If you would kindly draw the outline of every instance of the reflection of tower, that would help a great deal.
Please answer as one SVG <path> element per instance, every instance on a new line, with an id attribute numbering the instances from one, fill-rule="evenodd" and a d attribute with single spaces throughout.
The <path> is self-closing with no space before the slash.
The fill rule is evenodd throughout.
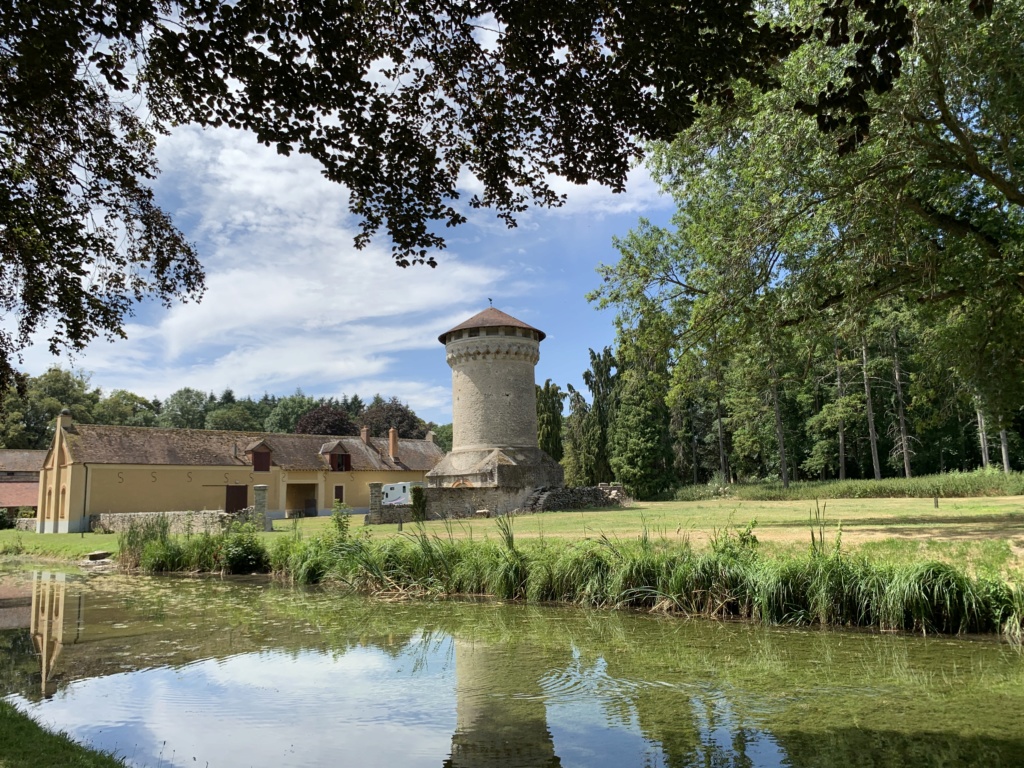
<path id="1" fill-rule="evenodd" d="M 487 768 L 491 766 L 532 768 L 561 766 L 559 758 L 555 755 L 552 737 L 547 725 L 546 705 L 539 682 L 542 673 L 502 646 L 492 646 L 455 639 L 456 668 L 457 728 L 453 736 L 451 757 L 445 763 L 446 768 Z"/>
<path id="2" fill-rule="evenodd" d="M 427 476 L 430 486 L 519 487 L 560 486 L 563 482 L 561 466 L 538 448 L 536 400 L 534 368 L 539 359 L 539 349 L 544 333 L 492 307 L 487 309 L 441 335 L 438 340 L 445 344 L 447 362 L 452 370 L 453 426 L 453 449 Z"/>
<path id="3" fill-rule="evenodd" d="M 41 694 L 47 696 L 47 682 L 53 674 L 55 664 L 63 645 L 64 633 L 65 575 L 60 573 L 36 572 L 33 579 L 32 610 L 30 630 L 33 641 L 40 658 L 41 670 Z"/>

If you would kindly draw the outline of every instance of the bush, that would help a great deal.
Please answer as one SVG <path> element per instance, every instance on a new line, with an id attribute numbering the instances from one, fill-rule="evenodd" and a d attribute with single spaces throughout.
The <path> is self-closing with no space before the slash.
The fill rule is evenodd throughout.
<path id="1" fill-rule="evenodd" d="M 414 522 L 422 522 L 426 520 L 427 512 L 427 502 L 425 490 L 422 486 L 412 486 L 411 494 L 412 518 Z"/>
<path id="2" fill-rule="evenodd" d="M 4 508 L 0 508 L 0 530 L 5 530 L 15 528 L 15 515 L 10 509 Z"/>
<path id="3" fill-rule="evenodd" d="M 258 537 L 255 526 L 251 523 L 234 524 L 226 534 L 222 550 L 222 568 L 229 573 L 245 573 L 264 572 L 268 570 L 270 560 L 268 552 Z"/>

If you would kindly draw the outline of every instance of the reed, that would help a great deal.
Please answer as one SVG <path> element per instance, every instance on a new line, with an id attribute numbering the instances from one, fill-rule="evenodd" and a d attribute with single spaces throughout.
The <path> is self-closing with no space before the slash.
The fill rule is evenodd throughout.
<path id="1" fill-rule="evenodd" d="M 988 572 L 976 577 L 959 565 L 924 559 L 891 563 L 844 552 L 839 539 L 824 540 L 823 514 L 818 514 L 811 547 L 803 553 L 766 553 L 760 550 L 752 525 L 717 531 L 708 550 L 696 551 L 688 544 L 642 535 L 638 539 L 534 540 L 516 542 L 513 517 L 501 518 L 498 540 L 471 540 L 431 534 L 422 525 L 403 536 L 376 540 L 364 535 L 349 538 L 332 529 L 305 539 L 297 531 L 276 540 L 268 553 L 255 533 L 244 529 L 182 538 L 171 538 L 163 526 L 153 525 L 142 531 L 125 531 L 123 551 L 138 552 L 139 566 L 148 571 L 184 570 L 239 571 L 261 568 L 301 583 L 333 582 L 337 587 L 383 596 L 414 597 L 481 595 L 532 602 L 559 602 L 591 607 L 630 607 L 686 615 L 755 620 L 762 623 L 874 628 L 931 634 L 1000 633 L 1013 644 L 1024 642 L 1024 587 Z"/>

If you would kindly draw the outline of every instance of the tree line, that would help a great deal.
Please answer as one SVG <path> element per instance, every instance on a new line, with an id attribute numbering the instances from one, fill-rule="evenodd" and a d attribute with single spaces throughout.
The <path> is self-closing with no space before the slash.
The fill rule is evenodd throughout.
<path id="1" fill-rule="evenodd" d="M 618 479 L 640 495 L 651 495 L 680 482 L 776 477 L 784 484 L 795 478 L 908 476 L 997 464 L 1009 471 L 1020 451 L 1024 401 L 1024 120 L 1024 2 L 998 2 L 989 17 L 975 21 L 948 2 L 917 0 L 898 10 L 915 43 L 901 54 L 901 75 L 887 87 L 862 93 L 871 114 L 870 130 L 858 135 L 855 123 L 837 121 L 826 132 L 805 106 L 829 94 L 858 56 L 857 43 L 871 33 L 854 14 L 841 20 L 846 44 L 810 40 L 770 70 L 776 86 L 767 90 L 737 81 L 729 103 L 702 104 L 692 125 L 672 139 L 649 146 L 649 168 L 677 209 L 667 227 L 644 221 L 615 243 L 621 258 L 599 270 L 602 281 L 590 300 L 617 310 L 617 347 L 591 354 L 587 398 L 570 387 L 563 436 L 567 478 L 576 484 Z M 793 0 L 772 10 L 787 24 L 812 24 L 819 5 Z"/>
<path id="2" fill-rule="evenodd" d="M 405 438 L 422 439 L 428 430 L 436 429 L 443 440 L 450 430 L 425 421 L 396 397 L 385 398 L 377 394 L 366 404 L 359 395 L 315 398 L 304 394 L 301 389 L 288 396 L 265 394 L 258 398 L 238 396 L 228 387 L 220 395 L 187 387 L 175 391 L 163 399 L 149 399 L 124 389 L 115 389 L 107 393 L 90 385 L 89 377 L 81 373 L 53 367 L 39 376 L 21 376 L 19 382 L 6 393 L 0 413 L 0 447 L 15 449 L 46 449 L 50 446 L 55 418 L 66 407 L 77 422 L 109 425 L 335 435 L 358 435 L 362 426 L 368 427 L 372 436 L 385 437 L 392 426 Z"/>

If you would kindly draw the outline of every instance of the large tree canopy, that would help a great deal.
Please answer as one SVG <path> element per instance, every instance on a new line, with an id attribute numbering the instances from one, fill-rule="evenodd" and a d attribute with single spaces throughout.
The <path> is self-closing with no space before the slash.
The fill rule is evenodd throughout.
<path id="1" fill-rule="evenodd" d="M 810 24 L 792 25 L 758 16 L 755 0 L 697 0 L 670 4 L 655 0 L 434 0 L 367 3 L 245 0 L 21 0 L 0 6 L 0 308 L 16 322 L 0 331 L 0 380 L 10 380 L 12 358 L 43 327 L 53 348 L 80 348 L 96 335 L 123 336 L 123 321 L 135 302 L 150 295 L 166 302 L 199 297 L 204 283 L 195 252 L 155 203 L 148 182 L 155 175 L 154 136 L 180 123 L 241 128 L 283 154 L 302 152 L 318 160 L 326 177 L 349 188 L 351 210 L 363 221 L 358 246 L 383 228 L 391 238 L 396 263 L 435 262 L 429 251 L 445 244 L 437 228 L 462 223 L 457 180 L 471 173 L 484 188 L 468 205 L 492 208 L 509 223 L 528 203 L 559 204 L 548 178 L 555 174 L 578 184 L 593 180 L 620 190 L 644 140 L 668 139 L 692 122 L 698 104 L 729 100 L 738 79 L 764 88 L 773 84 L 770 68 L 815 33 L 831 45 L 851 45 L 858 50 L 843 73 L 803 105 L 846 146 L 867 135 L 866 94 L 890 89 L 913 31 L 901 0 L 827 0 Z M 992 0 L 971 0 L 970 7 L 982 13 Z"/>
<path id="2" fill-rule="evenodd" d="M 927 336 L 932 349 L 971 386 L 1003 427 L 1024 401 L 1024 354 L 1019 330 L 1024 307 L 1024 151 L 1018 139 L 1024 129 L 1024 5 L 1018 0 L 997 4 L 993 16 L 979 23 L 939 0 L 913 0 L 909 18 L 916 44 L 894 89 L 870 96 L 871 131 L 856 152 L 839 155 L 833 142 L 791 107 L 839 77 L 857 50 L 808 44 L 775 69 L 781 87 L 769 92 L 738 86 L 732 105 L 705 107 L 692 127 L 653 152 L 655 172 L 680 205 L 671 230 L 644 224 L 619 243 L 623 259 L 604 271 L 605 284 L 595 296 L 620 308 L 629 324 L 653 309 L 672 316 L 679 348 L 716 348 L 723 340 L 746 341 L 767 331 L 771 338 L 796 325 L 818 325 L 841 346 L 861 347 L 866 323 L 878 306 L 898 297 L 932 329 Z M 798 20 L 816 12 L 811 4 L 793 0 L 785 11 Z"/>

